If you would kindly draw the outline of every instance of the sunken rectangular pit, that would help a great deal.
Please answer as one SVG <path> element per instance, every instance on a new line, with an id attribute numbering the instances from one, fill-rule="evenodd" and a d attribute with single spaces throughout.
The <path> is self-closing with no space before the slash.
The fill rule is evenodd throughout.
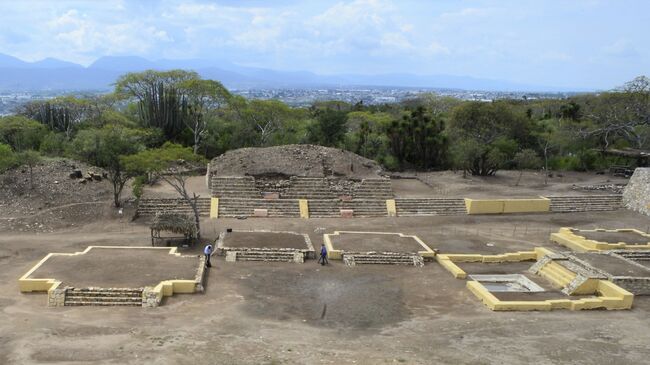
<path id="1" fill-rule="evenodd" d="M 226 231 L 221 233 L 217 242 L 216 254 L 226 257 L 226 262 L 241 261 L 294 262 L 301 263 L 308 258 L 315 258 L 315 253 L 314 248 L 308 235 L 294 232 L 278 231 L 236 231 Z"/>

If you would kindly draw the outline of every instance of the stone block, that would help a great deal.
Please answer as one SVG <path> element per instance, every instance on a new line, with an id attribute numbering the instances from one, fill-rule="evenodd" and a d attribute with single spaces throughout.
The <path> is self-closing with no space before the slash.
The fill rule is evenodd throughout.
<path id="1" fill-rule="evenodd" d="M 270 200 L 279 199 L 279 197 L 280 197 L 278 192 L 263 192 L 262 194 L 264 199 Z"/>
<path id="2" fill-rule="evenodd" d="M 341 218 L 353 218 L 354 212 L 352 209 L 342 209 L 341 208 L 340 213 Z"/>
<path id="3" fill-rule="evenodd" d="M 256 217 L 268 217 L 268 209 L 254 209 L 253 216 Z"/>

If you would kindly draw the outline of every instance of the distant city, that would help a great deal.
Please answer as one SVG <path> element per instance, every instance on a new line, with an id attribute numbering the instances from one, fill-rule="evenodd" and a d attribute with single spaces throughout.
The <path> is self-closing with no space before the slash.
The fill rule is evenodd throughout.
<path id="1" fill-rule="evenodd" d="M 338 88 L 283 88 L 275 89 L 271 88 L 231 89 L 232 93 L 251 99 L 276 99 L 294 107 L 307 107 L 316 102 L 337 100 L 354 104 L 360 102 L 367 105 L 374 105 L 400 102 L 404 100 L 414 98 L 421 94 L 428 93 L 434 93 L 441 96 L 448 96 L 464 100 L 487 101 L 502 99 L 527 99 L 566 98 L 576 93 L 569 92 L 514 92 L 492 91 L 478 91 L 447 89 L 374 87 L 369 88 L 355 87 L 342 87 Z M 102 94 L 106 91 L 39 91 L 33 92 L 22 91 L 18 92 L 0 92 L 0 115 L 7 115 L 14 114 L 17 107 L 34 100 L 44 100 L 66 95 L 82 96 Z"/>

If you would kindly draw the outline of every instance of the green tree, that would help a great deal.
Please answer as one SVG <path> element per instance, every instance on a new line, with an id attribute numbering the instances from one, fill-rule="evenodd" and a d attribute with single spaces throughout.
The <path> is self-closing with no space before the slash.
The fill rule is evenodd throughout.
<path id="1" fill-rule="evenodd" d="M 179 83 L 179 89 L 183 97 L 182 103 L 183 119 L 185 126 L 191 130 L 193 138 L 193 150 L 196 155 L 200 145 L 208 132 L 208 120 L 217 116 L 218 111 L 224 107 L 232 97 L 226 88 L 219 82 L 211 80 L 202 80 L 192 78 Z"/>
<path id="2" fill-rule="evenodd" d="M 182 70 L 158 71 L 148 70 L 143 72 L 133 73 L 128 73 L 119 77 L 115 87 L 115 94 L 119 97 L 126 99 L 134 99 L 137 103 L 137 114 L 143 126 L 161 129 L 168 140 L 175 140 L 185 127 L 182 102 L 184 98 L 180 89 L 182 85 L 192 80 L 200 80 L 199 75 L 194 72 Z"/>
<path id="3" fill-rule="evenodd" d="M 22 116 L 7 116 L 5 117 L 0 117 L 0 143 L 4 143 L 10 145 L 14 151 L 19 152 L 25 150 L 34 150 L 38 149 L 43 139 L 48 132 L 46 127 L 38 122 Z"/>
<path id="4" fill-rule="evenodd" d="M 30 190 L 33 190 L 34 186 L 33 185 L 33 167 L 37 165 L 41 160 L 41 156 L 37 151 L 31 150 L 27 150 L 20 152 L 16 155 L 16 159 L 19 165 L 24 165 L 28 167 L 30 175 Z"/>
<path id="5" fill-rule="evenodd" d="M 136 154 L 120 157 L 121 161 L 124 165 L 126 170 L 135 176 L 148 174 L 160 179 L 169 184 L 191 208 L 194 214 L 197 236 L 200 240 L 200 213 L 198 207 L 198 200 L 200 196 L 195 193 L 190 194 L 186 184 L 188 175 L 198 167 L 203 166 L 206 162 L 204 158 L 193 153 L 192 149 L 184 147 L 178 144 L 167 142 L 160 148 L 144 150 Z"/>
<path id="6" fill-rule="evenodd" d="M 515 185 L 518 186 L 520 182 L 521 178 L 523 174 L 523 170 L 528 169 L 535 169 L 539 168 L 542 164 L 541 160 L 537 154 L 533 149 L 525 149 L 516 153 L 513 160 L 516 166 L 519 171 L 519 175 L 517 181 Z"/>
<path id="7" fill-rule="evenodd" d="M 454 160 L 459 164 L 459 159 L 466 158 L 471 159 L 458 165 L 475 175 L 487 176 L 495 174 L 512 157 L 518 146 L 526 143 L 530 138 L 530 120 L 523 115 L 516 114 L 509 105 L 504 102 L 493 102 L 489 103 L 477 102 L 468 102 L 455 108 L 452 114 L 449 129 L 455 144 L 461 143 L 465 145 L 470 144 L 476 146 L 471 148 L 456 148 Z"/>
<path id="8" fill-rule="evenodd" d="M 335 147 L 339 146 L 346 134 L 347 113 L 343 111 L 328 109 L 319 109 L 315 111 L 315 119 L 312 124 L 308 127 L 308 138 L 310 142 L 325 146 Z"/>
<path id="9" fill-rule="evenodd" d="M 72 96 L 65 96 L 47 100 L 40 100 L 31 102 L 21 106 L 18 110 L 18 114 L 37 121 L 54 131 L 64 133 L 67 139 L 70 139 L 76 127 L 83 122 L 97 116 L 98 110 L 93 108 L 89 100 Z"/>
<path id="10" fill-rule="evenodd" d="M 15 154 L 10 146 L 2 143 L 0 143 L 0 173 L 1 173 L 12 167 L 16 165 L 16 158 Z"/>
<path id="11" fill-rule="evenodd" d="M 121 157 L 139 152 L 144 149 L 144 142 L 148 137 L 148 131 L 126 128 L 121 126 L 108 125 L 100 129 L 88 129 L 80 131 L 72 142 L 71 154 L 75 157 L 99 167 L 105 169 L 113 188 L 114 204 L 118 208 L 121 204 L 120 199 L 124 186 L 129 179 L 134 176 L 129 170 L 125 169 Z"/>

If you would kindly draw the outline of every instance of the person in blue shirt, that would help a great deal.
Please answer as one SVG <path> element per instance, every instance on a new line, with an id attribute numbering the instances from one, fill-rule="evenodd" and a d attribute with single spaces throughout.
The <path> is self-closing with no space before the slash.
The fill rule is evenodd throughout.
<path id="1" fill-rule="evenodd" d="M 205 246 L 204 250 L 204 254 L 206 259 L 205 264 L 207 268 L 211 267 L 211 263 L 210 261 L 211 255 L 213 250 L 212 245 L 209 244 Z"/>
<path id="2" fill-rule="evenodd" d="M 327 251 L 327 250 L 324 244 L 321 245 L 320 257 L 318 261 L 321 265 L 325 265 L 328 264 Z"/>

